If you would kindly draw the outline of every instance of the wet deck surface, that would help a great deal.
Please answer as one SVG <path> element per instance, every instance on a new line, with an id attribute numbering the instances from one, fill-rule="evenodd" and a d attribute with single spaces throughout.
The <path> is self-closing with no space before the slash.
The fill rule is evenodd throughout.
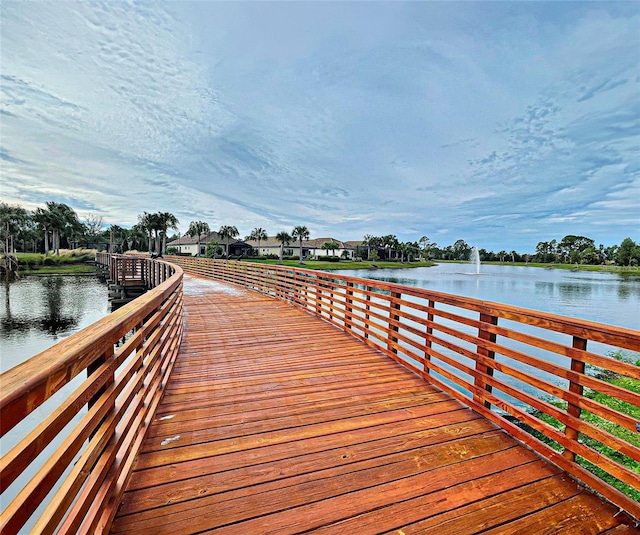
<path id="1" fill-rule="evenodd" d="M 113 533 L 187 534 L 204 532 L 250 534 L 325 533 L 431 533 L 460 535 L 467 533 L 522 533 L 621 534 L 638 532 L 619 523 L 615 508 L 590 494 L 555 467 L 543 461 L 492 424 L 378 352 L 332 326 L 286 304 L 232 286 L 185 277 L 186 331 L 178 360 L 144 444 L 112 528 Z"/>

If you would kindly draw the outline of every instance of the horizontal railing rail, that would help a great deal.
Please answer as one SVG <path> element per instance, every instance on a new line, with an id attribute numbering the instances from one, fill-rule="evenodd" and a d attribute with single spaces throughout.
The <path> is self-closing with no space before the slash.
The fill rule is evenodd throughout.
<path id="1" fill-rule="evenodd" d="M 4 442 L 10 437 L 15 444 L 8 452 L 4 447 L 0 461 L 0 484 L 4 502 L 7 493 L 15 496 L 0 514 L 0 533 L 16 533 L 26 525 L 34 533 L 94 533 L 108 529 L 118 506 L 136 454 L 159 401 L 178 352 L 182 330 L 182 269 L 162 261 L 137 257 L 135 267 L 150 291 L 81 331 L 0 375 L 0 431 Z M 111 267 L 126 265 L 126 258 L 99 253 L 97 263 Z"/>
<path id="2" fill-rule="evenodd" d="M 169 260 L 179 265 L 188 273 L 237 284 L 289 302 L 333 324 L 381 351 L 502 427 L 525 444 L 627 512 L 637 520 L 640 516 L 640 394 L 640 367 L 629 360 L 640 360 L 640 331 L 586 321 L 528 309 L 378 281 L 304 269 L 244 262 L 172 256 Z"/>

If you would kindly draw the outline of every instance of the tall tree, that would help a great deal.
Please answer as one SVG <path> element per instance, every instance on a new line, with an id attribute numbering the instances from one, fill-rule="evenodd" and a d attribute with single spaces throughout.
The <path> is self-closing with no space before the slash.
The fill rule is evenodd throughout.
<path id="1" fill-rule="evenodd" d="M 438 245 L 431 241 L 428 236 L 422 236 L 418 242 L 422 252 L 425 260 L 429 259 L 430 252 Z"/>
<path id="2" fill-rule="evenodd" d="M 578 263 L 582 252 L 589 247 L 594 247 L 595 243 L 594 240 L 587 237 L 574 235 L 568 235 L 563 238 L 558 246 L 559 249 L 564 258 L 565 262 L 568 261 L 572 263 Z"/>
<path id="3" fill-rule="evenodd" d="M 89 241 L 98 237 L 102 232 L 104 228 L 104 221 L 102 217 L 95 214 L 89 214 L 83 222 L 86 230 L 86 235 Z"/>
<path id="4" fill-rule="evenodd" d="M 162 212 L 157 212 L 150 215 L 150 225 L 153 232 L 154 237 L 153 242 L 153 250 L 156 254 L 160 253 L 161 249 L 161 240 L 160 236 L 163 227 L 162 216 Z"/>
<path id="5" fill-rule="evenodd" d="M 260 244 L 262 240 L 267 240 L 268 236 L 266 230 L 260 227 L 255 227 L 249 236 L 249 239 L 257 241 L 258 247 L 258 256 L 260 256 Z"/>
<path id="6" fill-rule="evenodd" d="M 45 256 L 49 256 L 49 234 L 52 226 L 51 215 L 49 211 L 42 208 L 38 207 L 35 212 L 33 218 L 36 224 L 38 229 L 42 232 L 44 242 L 44 246 Z"/>
<path id="7" fill-rule="evenodd" d="M 229 247 L 231 238 L 235 238 L 239 236 L 239 232 L 235 226 L 230 226 L 224 225 L 220 227 L 218 233 L 222 239 L 226 239 L 226 255 L 228 259 L 230 252 Z"/>
<path id="8" fill-rule="evenodd" d="M 471 248 L 464 240 L 460 239 L 453 244 L 453 252 L 455 260 L 468 260 L 471 252 Z"/>
<path id="9" fill-rule="evenodd" d="M 321 247 L 322 249 L 327 251 L 327 256 L 330 250 L 332 251 L 332 256 L 335 256 L 335 250 L 339 249 L 339 245 L 337 242 L 333 241 L 327 241 L 329 242 L 324 242 Z"/>
<path id="10" fill-rule="evenodd" d="M 122 227 L 115 225 L 111 225 L 109 228 L 109 234 L 110 252 L 118 252 L 122 253 L 128 248 L 127 245 L 128 231 Z"/>
<path id="11" fill-rule="evenodd" d="M 144 246 L 147 239 L 147 235 L 145 230 L 141 228 L 139 224 L 135 224 L 129 229 L 127 233 L 127 250 L 140 250 Z"/>
<path id="12" fill-rule="evenodd" d="M 637 263 L 640 258 L 640 249 L 634 241 L 630 237 L 626 237 L 621 243 L 617 250 L 615 260 L 620 265 L 627 265 L 631 266 L 634 261 Z"/>
<path id="13" fill-rule="evenodd" d="M 372 239 L 375 237 L 369 234 L 365 234 L 363 238 L 363 245 L 367 247 L 367 261 L 371 260 L 370 259 L 370 251 L 372 244 L 373 246 Z"/>
<path id="14" fill-rule="evenodd" d="M 49 201 L 45 203 L 48 208 L 40 212 L 39 223 L 42 225 L 43 218 L 47 220 L 48 231 L 52 232 L 52 246 L 56 254 L 59 254 L 61 238 L 71 236 L 77 231 L 80 224 L 78 217 L 75 211 L 66 204 Z M 45 252 L 47 252 L 47 247 L 45 244 Z M 43 213 L 48 215 L 43 216 Z"/>
<path id="15" fill-rule="evenodd" d="M 397 251 L 399 244 L 399 242 L 396 236 L 390 234 L 384 236 L 381 238 L 382 244 L 381 244 L 387 251 L 388 259 L 392 259 L 392 255 L 397 257 Z"/>
<path id="16" fill-rule="evenodd" d="M 303 240 L 309 240 L 309 231 L 306 226 L 299 225 L 294 228 L 291 235 L 293 239 L 298 239 L 300 248 L 299 253 L 299 263 L 302 264 L 303 262 L 303 253 L 302 244 Z"/>
<path id="17" fill-rule="evenodd" d="M 200 256 L 200 252 L 201 234 L 210 234 L 210 229 L 209 225 L 205 222 L 201 221 L 191 221 L 187 233 L 190 237 L 197 237 L 197 252 L 196 256 Z"/>
<path id="18" fill-rule="evenodd" d="M 175 231 L 179 230 L 178 229 L 179 220 L 172 213 L 166 212 L 158 212 L 157 216 L 159 229 L 162 237 L 161 253 L 162 255 L 166 254 L 166 250 L 167 232 L 170 229 Z"/>
<path id="19" fill-rule="evenodd" d="M 4 253 L 9 254 L 15 252 L 15 237 L 21 232 L 26 230 L 30 215 L 27 210 L 17 205 L 13 206 L 0 201 L 0 235 L 4 243 Z"/>
<path id="20" fill-rule="evenodd" d="M 150 255 L 152 252 L 152 246 L 153 234 L 154 220 L 152 214 L 145 211 L 143 213 L 138 215 L 138 228 L 142 230 L 148 237 L 148 251 Z"/>
<path id="21" fill-rule="evenodd" d="M 279 264 L 283 264 L 283 253 L 284 245 L 288 245 L 292 239 L 290 235 L 287 232 L 283 231 L 276 234 L 276 240 L 280 242 L 279 260 Z"/>

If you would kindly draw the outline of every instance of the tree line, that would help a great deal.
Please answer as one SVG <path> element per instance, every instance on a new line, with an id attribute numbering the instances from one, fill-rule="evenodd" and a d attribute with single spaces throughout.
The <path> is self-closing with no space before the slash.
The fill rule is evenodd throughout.
<path id="1" fill-rule="evenodd" d="M 6 254 L 17 251 L 42 251 L 47 255 L 52 251 L 58 255 L 60 248 L 86 247 L 121 252 L 147 249 L 148 253 L 165 254 L 167 242 L 179 236 L 169 236 L 169 231 L 177 232 L 179 222 L 175 215 L 169 212 L 150 213 L 145 211 L 137 217 L 138 222 L 129 229 L 116 225 L 107 226 L 102 218 L 91 214 L 82 222 L 74 210 L 65 203 L 45 202 L 45 207 L 30 211 L 22 207 L 0 202 L 0 236 Z M 596 245 L 594 239 L 577 235 L 566 235 L 561 240 L 539 241 L 533 254 L 502 250 L 495 252 L 481 248 L 477 250 L 482 261 L 591 264 L 613 263 L 627 267 L 640 264 L 640 245 L 628 236 L 618 245 Z M 370 261 L 383 260 L 412 261 L 419 258 L 427 260 L 469 260 L 472 248 L 465 240 L 459 239 L 450 245 L 441 247 L 424 235 L 416 241 L 401 242 L 394 234 L 378 236 L 367 234 L 355 254 Z M 298 242 L 301 262 L 303 241 L 309 239 L 309 230 L 305 225 L 298 225 L 291 232 L 281 231 L 274 236 L 280 244 L 280 262 L 282 262 L 284 246 Z M 204 221 L 191 221 L 186 234 L 197 239 L 199 252 L 201 240 L 211 233 L 211 227 Z M 232 225 L 222 225 L 218 231 L 228 254 L 230 241 L 239 237 L 238 229 Z M 257 241 L 260 251 L 260 242 L 269 239 L 265 228 L 257 227 L 244 239 Z M 207 243 L 207 256 L 214 256 L 222 252 L 221 243 Z M 339 245 L 334 242 L 326 242 L 322 248 L 333 252 Z"/>
<path id="2" fill-rule="evenodd" d="M 625 238 L 619 245 L 606 246 L 602 244 L 596 245 L 594 240 L 585 236 L 571 235 L 566 235 L 563 239 L 538 242 L 534 253 L 519 253 L 514 250 L 493 252 L 482 248 L 478 249 L 479 256 L 482 261 L 553 263 L 598 265 L 607 264 L 615 264 L 623 266 L 632 266 L 640 264 L 640 244 L 629 237 Z M 470 256 L 472 249 L 464 240 L 457 240 L 454 244 L 441 248 L 434 244 L 430 244 L 427 251 L 430 258 L 448 260 L 467 260 Z"/>
<path id="3" fill-rule="evenodd" d="M 65 203 L 46 202 L 45 207 L 30 211 L 22 207 L 0 202 L 0 232 L 5 254 L 20 251 L 44 252 L 47 256 L 52 252 L 58 255 L 61 248 L 75 249 L 79 247 L 117 250 L 121 252 L 133 249 L 143 249 L 147 247 L 149 251 L 160 251 L 166 248 L 167 234 L 169 230 L 177 230 L 178 220 L 174 215 L 168 212 L 149 213 L 144 212 L 138 216 L 138 223 L 129 229 L 116 225 L 111 225 L 107 228 L 102 218 L 91 214 L 82 222 L 76 212 Z"/>

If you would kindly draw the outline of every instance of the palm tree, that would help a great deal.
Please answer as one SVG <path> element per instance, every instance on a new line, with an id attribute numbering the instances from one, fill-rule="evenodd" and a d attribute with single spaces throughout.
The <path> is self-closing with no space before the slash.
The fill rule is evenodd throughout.
<path id="1" fill-rule="evenodd" d="M 433 247 L 433 245 L 430 240 L 427 236 L 423 236 L 419 239 L 419 243 L 422 249 L 424 256 L 425 261 L 428 257 L 429 250 Z"/>
<path id="2" fill-rule="evenodd" d="M 249 239 L 257 241 L 258 247 L 258 256 L 260 256 L 260 242 L 263 240 L 267 240 L 268 236 L 266 230 L 262 228 L 258 227 L 253 229 L 253 230 L 249 236 Z"/>
<path id="3" fill-rule="evenodd" d="M 144 210 L 143 214 L 138 214 L 138 226 L 148 237 L 148 251 L 150 255 L 152 251 L 152 235 L 154 223 L 152 214 L 150 214 Z"/>
<path id="4" fill-rule="evenodd" d="M 27 223 L 30 216 L 27 210 L 17 205 L 11 206 L 4 202 L 0 202 L 0 230 L 4 243 L 4 253 L 9 254 L 15 251 L 15 238 L 17 234 L 26 229 Z"/>
<path id="5" fill-rule="evenodd" d="M 162 213 L 158 212 L 150 215 L 150 221 L 151 229 L 154 234 L 154 244 L 153 251 L 159 254 L 161 245 L 160 240 L 160 234 L 163 228 Z"/>
<path id="6" fill-rule="evenodd" d="M 111 225 L 109 229 L 110 239 L 110 252 L 117 252 L 115 251 L 123 252 L 126 250 L 127 244 L 127 238 L 128 234 L 127 230 L 117 225 Z"/>
<path id="7" fill-rule="evenodd" d="M 394 253 L 393 257 L 397 258 L 397 250 L 399 242 L 396 236 L 389 234 L 391 235 L 386 235 L 382 237 L 382 241 L 381 245 L 388 251 L 388 259 L 391 260 L 392 256 L 392 252 Z"/>
<path id="8" fill-rule="evenodd" d="M 226 255 L 228 259 L 229 253 L 230 239 L 235 238 L 239 236 L 239 232 L 235 226 L 229 226 L 225 225 L 221 226 L 218 232 L 221 238 L 226 239 L 227 242 L 226 247 Z"/>
<path id="9" fill-rule="evenodd" d="M 49 211 L 42 208 L 37 208 L 34 215 L 34 220 L 39 228 L 42 232 L 44 237 L 44 244 L 45 256 L 48 256 L 49 252 L 49 233 L 51 229 L 52 225 L 52 215 Z"/>
<path id="10" fill-rule="evenodd" d="M 279 264 L 283 264 L 283 249 L 285 244 L 288 245 L 292 239 L 290 235 L 287 232 L 283 231 L 276 235 L 276 240 L 280 242 Z"/>
<path id="11" fill-rule="evenodd" d="M 200 256 L 200 238 L 203 233 L 208 234 L 210 233 L 210 229 L 209 225 L 205 222 L 201 221 L 191 221 L 189 227 L 186 234 L 193 238 L 197 236 L 197 252 L 196 256 Z"/>
<path id="12" fill-rule="evenodd" d="M 367 247 L 367 261 L 371 260 L 370 259 L 370 249 L 373 244 L 373 242 L 374 236 L 373 236 L 369 234 L 365 234 L 363 238 L 363 245 Z"/>
<path id="13" fill-rule="evenodd" d="M 335 250 L 339 248 L 339 244 L 337 242 L 333 241 L 328 241 L 330 242 L 324 242 L 321 248 L 327 251 L 327 256 L 330 249 L 332 252 L 332 257 L 335 256 Z"/>
<path id="14" fill-rule="evenodd" d="M 127 247 L 130 251 L 131 249 L 140 250 L 144 245 L 144 243 L 147 238 L 146 232 L 140 225 L 136 224 L 128 231 L 127 236 Z"/>
<path id="15" fill-rule="evenodd" d="M 303 239 L 308 241 L 309 237 L 309 231 L 306 226 L 296 226 L 293 230 L 291 235 L 293 239 L 298 239 L 299 241 L 300 252 L 299 255 L 299 263 L 302 264 L 303 254 L 302 243 Z"/>
<path id="16" fill-rule="evenodd" d="M 177 231 L 179 222 L 175 215 L 171 213 L 167 212 L 160 212 L 157 214 L 158 218 L 159 228 L 162 235 L 162 242 L 161 253 L 162 255 L 166 254 L 166 246 L 167 232 L 169 229 Z"/>
<path id="17" fill-rule="evenodd" d="M 80 222 L 75 211 L 66 204 L 49 201 L 45 203 L 48 210 L 41 210 L 40 214 L 44 213 L 48 215 L 44 216 L 41 215 L 40 220 L 42 226 L 43 216 L 47 221 L 45 235 L 48 231 L 52 231 L 52 246 L 57 254 L 59 254 L 61 237 L 70 236 L 79 229 Z M 48 248 L 45 236 L 45 253 L 48 254 Z"/>

